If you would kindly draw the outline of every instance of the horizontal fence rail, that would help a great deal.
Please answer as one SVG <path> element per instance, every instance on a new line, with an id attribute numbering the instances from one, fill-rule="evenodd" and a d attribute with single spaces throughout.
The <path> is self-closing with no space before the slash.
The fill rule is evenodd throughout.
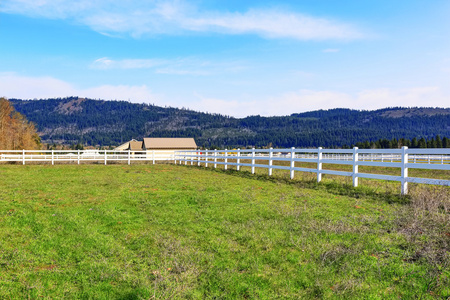
<path id="1" fill-rule="evenodd" d="M 56 162 L 68 162 L 80 164 L 82 162 L 94 162 L 92 161 L 102 162 L 106 165 L 108 162 L 117 161 L 127 162 L 129 164 L 134 161 L 151 161 L 154 163 L 157 161 L 173 161 L 174 159 L 175 151 L 156 150 L 144 151 L 135 151 L 91 150 L 0 150 L 0 162 L 20 162 L 25 165 L 28 162 L 48 162 L 52 164 Z"/>
<path id="2" fill-rule="evenodd" d="M 321 182 L 323 174 L 353 177 L 352 178 L 354 188 L 358 186 L 358 178 L 364 178 L 397 181 L 401 182 L 401 194 L 408 194 L 408 182 L 417 183 L 450 186 L 450 180 L 412 177 L 408 176 L 408 169 L 425 169 L 450 171 L 450 149 L 409 149 L 405 147 L 398 149 L 360 149 L 356 147 L 352 149 L 324 149 L 320 147 L 316 149 L 263 149 L 203 150 L 175 151 L 175 164 L 203 165 L 207 168 L 209 164 L 215 168 L 219 165 L 223 165 L 225 170 L 230 166 L 234 166 L 239 171 L 242 166 L 250 167 L 253 175 L 256 168 L 268 168 L 268 176 L 272 175 L 273 169 L 290 170 L 290 178 L 293 179 L 295 172 L 308 172 L 317 174 L 317 181 Z M 359 172 L 359 166 L 388 167 L 401 169 L 401 176 L 364 173 Z M 323 169 L 323 164 L 352 165 L 352 171 L 340 171 Z M 295 162 L 314 164 L 314 168 L 296 167 Z M 287 165 L 274 165 L 274 162 L 285 162 Z"/>
<path id="3" fill-rule="evenodd" d="M 57 162 L 75 163 L 88 162 L 98 162 L 106 164 L 109 162 L 120 161 L 130 164 L 136 161 L 150 161 L 154 163 L 158 161 L 172 161 L 181 164 L 212 166 L 223 165 L 225 170 L 230 166 L 234 166 L 239 171 L 242 166 L 251 167 L 251 172 L 255 174 L 255 168 L 263 168 L 268 169 L 268 175 L 272 175 L 274 169 L 287 170 L 291 173 L 289 178 L 293 179 L 295 172 L 308 172 L 316 174 L 318 183 L 322 180 L 322 175 L 325 174 L 352 177 L 353 186 L 358 186 L 358 178 L 364 178 L 397 181 L 401 182 L 401 194 L 408 194 L 408 183 L 417 183 L 450 186 L 450 180 L 412 177 L 408 176 L 408 169 L 421 169 L 450 171 L 450 149 L 410 149 L 404 147 L 400 149 L 325 149 L 321 148 L 313 149 L 271 149 L 195 150 L 159 150 L 137 151 L 127 150 L 123 151 L 103 150 L 0 150 L 0 162 L 18 162 L 24 164 L 31 162 L 47 162 L 53 164 Z M 400 169 L 402 173 L 398 176 L 381 174 L 359 173 L 359 166 L 388 167 Z M 328 170 L 323 168 L 324 164 L 346 165 L 351 166 L 351 171 Z M 306 167 L 300 167 L 295 163 L 311 163 Z M 274 163 L 283 161 L 285 165 L 275 164 Z"/>

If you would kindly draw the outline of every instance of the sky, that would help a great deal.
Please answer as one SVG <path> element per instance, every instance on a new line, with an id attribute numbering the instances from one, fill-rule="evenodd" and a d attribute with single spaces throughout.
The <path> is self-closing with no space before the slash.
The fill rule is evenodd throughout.
<path id="1" fill-rule="evenodd" d="M 398 106 L 450 107 L 450 1 L 446 0 L 245 0 L 141 0 L 0 0 L 0 96 L 9 98 L 36 99 L 75 96 L 107 100 L 122 100 L 183 108 L 238 117 L 251 115 L 274 116 L 330 108 L 375 109 Z"/>

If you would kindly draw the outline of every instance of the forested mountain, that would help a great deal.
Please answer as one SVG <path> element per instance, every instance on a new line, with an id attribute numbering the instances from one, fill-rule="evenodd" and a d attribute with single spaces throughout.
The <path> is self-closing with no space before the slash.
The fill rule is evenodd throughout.
<path id="1" fill-rule="evenodd" d="M 135 104 L 124 101 L 105 101 L 71 97 L 62 99 L 30 100 L 9 99 L 15 109 L 36 124 L 42 141 L 48 143 L 62 143 L 71 144 L 80 142 L 86 145 L 118 145 L 133 138 L 138 139 L 145 137 L 194 137 L 198 145 L 210 148 L 263 146 L 284 147 L 338 147 L 364 141 L 375 141 L 381 139 L 395 139 L 431 138 L 437 135 L 450 137 L 450 108 L 389 108 L 372 111 L 363 111 L 347 109 L 320 110 L 277 117 L 250 116 L 241 119 L 215 114 L 202 113 L 190 110 L 144 104 Z"/>

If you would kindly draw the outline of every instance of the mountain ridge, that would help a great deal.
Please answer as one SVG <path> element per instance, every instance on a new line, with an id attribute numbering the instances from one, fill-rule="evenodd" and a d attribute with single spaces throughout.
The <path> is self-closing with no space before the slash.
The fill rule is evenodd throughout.
<path id="1" fill-rule="evenodd" d="M 117 145 L 133 138 L 140 139 L 144 137 L 194 137 L 198 145 L 210 148 L 231 147 L 267 146 L 280 147 L 339 147 L 363 141 L 374 141 L 380 139 L 433 137 L 437 135 L 450 136 L 450 108 L 414 107 L 393 107 L 370 111 L 339 108 L 298 113 L 284 116 L 265 117 L 257 115 L 239 118 L 170 107 L 163 107 L 147 104 L 136 104 L 125 101 L 109 100 L 96 100 L 78 97 L 31 100 L 9 99 L 17 111 L 25 115 L 30 121 L 34 122 L 43 141 L 47 143 L 62 143 L 71 144 L 80 142 L 89 145 Z"/>

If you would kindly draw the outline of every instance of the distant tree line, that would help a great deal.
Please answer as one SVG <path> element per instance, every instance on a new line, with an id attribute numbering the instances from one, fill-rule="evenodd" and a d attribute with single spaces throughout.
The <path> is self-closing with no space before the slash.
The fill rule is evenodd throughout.
<path id="1" fill-rule="evenodd" d="M 3 98 L 0 98 L 0 150 L 5 150 L 39 149 L 41 147 L 40 138 L 37 133 L 34 124 L 28 121 L 25 116 L 17 112 L 7 99 Z"/>
<path id="2" fill-rule="evenodd" d="M 244 118 L 235 118 L 218 114 L 209 114 L 190 110 L 144 104 L 137 104 L 124 101 L 104 101 L 70 97 L 44 100 L 30 100 L 10 99 L 16 110 L 25 115 L 38 126 L 43 141 L 50 144 L 58 144 L 92 146 L 116 146 L 134 138 L 140 140 L 145 137 L 193 137 L 199 145 L 208 148 L 223 148 L 266 147 L 271 144 L 274 148 L 313 148 L 317 147 L 338 148 L 355 145 L 361 141 L 369 141 L 361 143 L 363 147 L 386 147 L 389 143 L 394 147 L 399 144 L 406 145 L 406 139 L 412 143 L 415 136 L 418 143 L 423 138 L 427 144 L 437 143 L 436 135 L 450 137 L 450 109 L 428 108 L 389 108 L 373 111 L 363 111 L 347 109 L 338 109 L 322 110 L 275 117 L 251 116 Z"/>
<path id="3" fill-rule="evenodd" d="M 390 140 L 386 139 L 380 139 L 376 141 L 370 141 L 358 142 L 350 146 L 344 145 L 343 148 L 350 148 L 357 147 L 361 149 L 386 149 L 401 148 L 402 146 L 406 146 L 409 148 L 450 148 L 450 139 L 446 137 L 441 138 L 440 135 L 436 135 L 436 137 L 432 137 L 431 139 L 427 139 L 423 137 L 419 138 L 414 137 L 412 140 L 403 138 Z"/>

